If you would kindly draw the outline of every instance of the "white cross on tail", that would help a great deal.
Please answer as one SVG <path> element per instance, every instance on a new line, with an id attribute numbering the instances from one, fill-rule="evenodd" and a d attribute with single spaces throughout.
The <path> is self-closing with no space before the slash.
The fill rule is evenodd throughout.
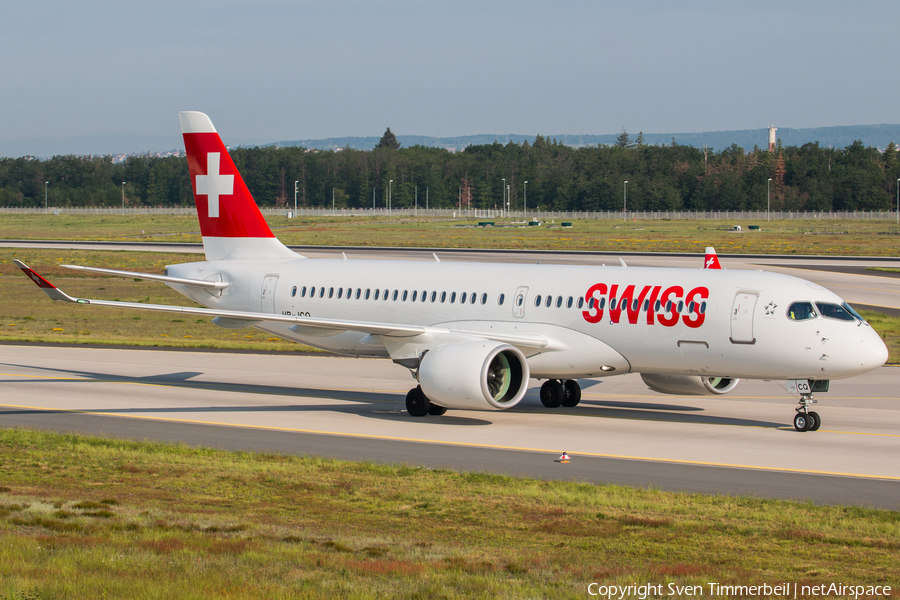
<path id="1" fill-rule="evenodd" d="M 216 219 L 219 215 L 219 196 L 232 195 L 234 187 L 234 175 L 223 175 L 219 173 L 220 169 L 220 152 L 209 152 L 207 155 L 207 175 L 197 175 L 196 180 L 197 195 L 208 195 L 208 217 Z"/>

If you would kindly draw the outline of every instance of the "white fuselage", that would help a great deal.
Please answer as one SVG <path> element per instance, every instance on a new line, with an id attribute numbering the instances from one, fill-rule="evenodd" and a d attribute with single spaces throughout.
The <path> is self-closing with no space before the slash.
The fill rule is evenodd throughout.
<path id="1" fill-rule="evenodd" d="M 319 259 L 298 258 L 285 260 L 225 260 L 169 266 L 169 276 L 226 281 L 227 289 L 211 292 L 171 283 L 174 289 L 210 308 L 429 327 L 428 333 L 396 340 L 349 331 L 330 332 L 264 321 L 255 326 L 278 336 L 343 354 L 402 358 L 440 342 L 442 335 L 476 332 L 534 337 L 545 342 L 525 352 L 533 378 L 594 377 L 632 372 L 776 379 L 832 379 L 849 377 L 880 366 L 886 357 L 883 342 L 867 323 L 818 317 L 805 320 L 788 319 L 787 307 L 799 301 L 841 304 L 842 299 L 820 286 L 794 277 L 757 271 L 445 262 Z M 596 306 L 588 307 L 589 298 L 595 298 Z"/>

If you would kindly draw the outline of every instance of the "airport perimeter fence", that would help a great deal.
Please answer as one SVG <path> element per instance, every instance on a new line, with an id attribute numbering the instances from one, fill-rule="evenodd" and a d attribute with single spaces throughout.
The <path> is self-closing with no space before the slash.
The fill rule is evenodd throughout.
<path id="1" fill-rule="evenodd" d="M 287 208 L 260 208 L 264 216 L 316 217 L 387 216 L 398 218 L 425 217 L 480 220 L 503 219 L 523 221 L 574 220 L 584 219 L 621 221 L 628 222 L 651 220 L 708 220 L 741 221 L 791 220 L 883 220 L 898 221 L 898 213 L 894 211 L 835 211 L 829 212 L 807 211 L 714 211 L 697 212 L 693 211 L 618 211 L 510 211 L 479 209 L 427 209 L 401 208 L 395 209 L 331 208 L 298 208 L 296 212 Z M 140 215 L 183 215 L 196 216 L 196 207 L 134 207 L 130 208 L 96 207 L 43 208 L 33 207 L 0 207 L 0 214 L 66 214 L 135 216 Z"/>

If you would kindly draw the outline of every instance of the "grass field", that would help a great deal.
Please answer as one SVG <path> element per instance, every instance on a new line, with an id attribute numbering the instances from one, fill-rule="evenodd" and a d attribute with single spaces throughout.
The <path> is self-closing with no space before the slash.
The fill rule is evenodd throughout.
<path id="1" fill-rule="evenodd" d="M 678 583 L 706 585 L 710 582 L 752 585 L 787 582 L 891 585 L 898 598 L 900 512 L 661 492 L 615 486 L 552 482 L 404 466 L 383 466 L 304 457 L 229 452 L 17 430 L 0 430 L 0 598 L 585 598 L 588 584 Z"/>
<path id="2" fill-rule="evenodd" d="M 494 219 L 498 227 L 476 227 L 478 220 L 384 217 L 317 217 L 289 219 L 279 216 L 267 218 L 276 235 L 286 244 L 506 249 L 703 252 L 706 246 L 713 244 L 721 254 L 735 253 L 900 256 L 900 235 L 887 235 L 894 223 L 886 221 L 847 220 L 843 221 L 787 220 L 757 223 L 761 231 L 747 231 L 749 223 L 744 221 L 741 233 L 726 231 L 735 223 L 723 221 L 653 221 L 635 222 L 575 220 L 572 228 L 560 228 L 558 219 L 555 223 L 544 222 L 540 227 L 528 227 L 522 222 Z M 0 239 L 47 239 L 182 242 L 201 242 L 196 217 L 155 215 L 139 216 L 91 215 L 0 214 Z"/>

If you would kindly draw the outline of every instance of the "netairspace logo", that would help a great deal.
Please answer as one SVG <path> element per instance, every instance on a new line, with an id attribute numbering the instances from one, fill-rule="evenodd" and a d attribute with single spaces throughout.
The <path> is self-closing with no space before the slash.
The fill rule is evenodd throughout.
<path id="1" fill-rule="evenodd" d="M 801 598 L 816 597 L 850 598 L 857 600 L 861 597 L 890 597 L 892 590 L 891 586 L 858 585 L 839 583 L 832 583 L 812 585 L 785 582 L 774 584 L 746 585 L 729 585 L 716 582 L 710 582 L 703 585 L 653 584 L 607 585 L 593 581 L 587 588 L 588 595 L 612 600 L 660 598 L 716 597 L 783 598 L 797 600 Z"/>

